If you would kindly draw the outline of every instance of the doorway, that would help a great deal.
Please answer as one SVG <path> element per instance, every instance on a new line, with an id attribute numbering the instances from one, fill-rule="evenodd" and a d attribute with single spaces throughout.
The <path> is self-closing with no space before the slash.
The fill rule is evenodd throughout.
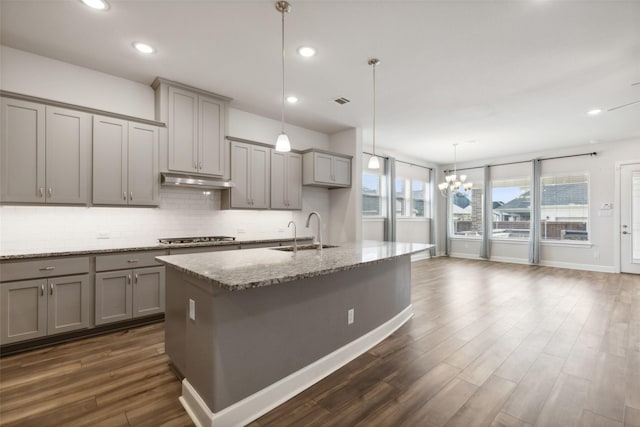
<path id="1" fill-rule="evenodd" d="M 640 163 L 635 164 L 622 165 L 620 171 L 620 236 L 621 272 L 640 274 Z"/>

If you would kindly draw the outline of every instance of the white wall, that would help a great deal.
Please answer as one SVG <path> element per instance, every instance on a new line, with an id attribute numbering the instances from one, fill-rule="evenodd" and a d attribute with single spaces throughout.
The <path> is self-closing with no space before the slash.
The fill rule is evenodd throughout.
<path id="1" fill-rule="evenodd" d="M 329 220 L 331 224 L 330 241 L 336 243 L 348 241 L 359 241 L 362 237 L 362 224 L 361 220 L 362 200 L 361 190 L 362 186 L 362 165 L 361 161 L 362 145 L 362 130 L 358 128 L 353 128 L 331 135 L 329 146 L 331 151 L 352 156 L 352 163 L 351 188 L 340 188 L 329 190 L 330 196 L 330 213 Z"/>
<path id="2" fill-rule="evenodd" d="M 618 264 L 616 256 L 618 250 L 616 221 L 621 213 L 615 199 L 616 189 L 616 163 L 623 161 L 640 161 L 640 140 L 580 146 L 572 148 L 499 159 L 490 159 L 487 164 L 526 160 L 538 157 L 552 157 L 597 151 L 597 156 L 592 157 L 588 156 L 565 159 L 550 160 L 542 162 L 542 175 L 588 172 L 590 178 L 589 211 L 590 220 L 589 229 L 590 244 L 570 244 L 558 242 L 542 242 L 540 254 L 541 264 L 545 265 L 599 271 L 616 271 Z M 500 241 L 493 240 L 491 254 L 493 260 L 521 263 L 526 263 L 528 258 L 528 242 Z M 452 239 L 451 256 L 478 258 L 480 242 L 466 239 Z M 440 201 L 438 228 L 443 230 L 445 222 L 443 200 Z M 613 204 L 613 211 L 601 211 L 601 206 L 606 203 Z M 486 162 L 461 164 L 459 167 L 478 166 Z M 522 164 L 523 172 L 530 170 L 530 164 Z M 444 246 L 444 239 L 440 239 L 439 253 Z"/>
<path id="3" fill-rule="evenodd" d="M 161 188 L 161 202 L 158 208 L 12 206 L 0 206 L 0 250 L 3 254 L 76 249 L 91 247 L 110 248 L 153 244 L 157 238 L 207 234 L 230 235 L 243 239 L 289 237 L 293 231 L 287 228 L 288 221 L 295 220 L 299 235 L 314 235 L 316 228 L 305 229 L 306 214 L 315 209 L 325 218 L 330 218 L 330 200 L 328 189 L 303 187 L 303 211 L 220 211 L 220 190 L 214 190 L 207 196 L 200 190 Z M 4 90 L 154 120 L 154 92 L 150 86 L 130 81 L 96 71 L 6 47 L 0 45 L 0 87 Z M 263 142 L 274 141 L 280 130 L 280 122 L 235 109 L 229 108 L 228 135 Z M 294 149 L 315 148 L 328 149 L 329 137 L 321 133 L 286 124 Z M 330 230 L 329 221 L 323 223 L 323 237 L 328 239 Z M 110 239 L 97 239 L 98 232 L 110 234 Z"/>

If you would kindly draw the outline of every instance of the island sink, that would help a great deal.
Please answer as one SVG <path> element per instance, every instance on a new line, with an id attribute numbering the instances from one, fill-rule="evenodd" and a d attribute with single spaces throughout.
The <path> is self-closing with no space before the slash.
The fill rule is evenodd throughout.
<path id="1" fill-rule="evenodd" d="M 305 245 L 300 245 L 296 248 L 299 250 L 305 250 L 318 249 L 318 245 L 316 244 L 309 244 Z M 284 247 L 278 247 L 270 248 L 274 250 L 275 250 L 291 252 L 295 250 L 293 246 L 286 246 Z M 322 247 L 324 249 L 331 248 L 335 248 L 339 246 L 327 244 L 323 244 Z"/>

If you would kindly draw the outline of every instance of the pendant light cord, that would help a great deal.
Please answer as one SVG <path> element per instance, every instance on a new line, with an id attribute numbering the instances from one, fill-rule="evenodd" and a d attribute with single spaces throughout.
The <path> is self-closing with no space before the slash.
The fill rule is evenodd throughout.
<path id="1" fill-rule="evenodd" d="M 281 120 L 281 129 L 284 135 L 284 120 L 285 98 L 285 37 L 284 33 L 285 29 L 285 9 L 282 12 L 282 97 Z"/>
<path id="2" fill-rule="evenodd" d="M 375 130 L 376 126 L 376 68 L 377 62 L 374 62 L 373 65 L 373 155 L 376 156 L 375 152 L 376 132 Z"/>

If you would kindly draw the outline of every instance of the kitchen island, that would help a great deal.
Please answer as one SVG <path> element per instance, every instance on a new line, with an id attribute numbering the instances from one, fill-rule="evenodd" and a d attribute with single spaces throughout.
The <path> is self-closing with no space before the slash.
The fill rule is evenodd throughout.
<path id="1" fill-rule="evenodd" d="M 165 344 L 167 353 L 176 370 L 184 377 L 180 400 L 198 425 L 219 426 L 244 425 L 331 373 L 384 339 L 412 316 L 410 255 L 428 249 L 433 245 L 392 242 L 363 241 L 326 248 L 320 254 L 316 249 L 300 250 L 296 253 L 279 249 L 255 249 L 157 257 L 167 267 L 166 283 Z"/>

